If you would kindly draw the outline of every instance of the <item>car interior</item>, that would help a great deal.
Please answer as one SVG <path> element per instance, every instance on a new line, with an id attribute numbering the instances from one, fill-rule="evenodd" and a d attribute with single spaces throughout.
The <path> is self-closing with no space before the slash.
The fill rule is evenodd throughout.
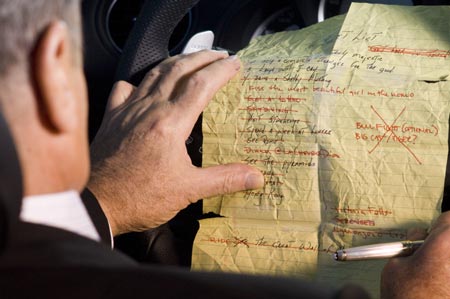
<path id="1" fill-rule="evenodd" d="M 297 30 L 347 12 L 352 2 L 365 2 L 402 5 L 450 5 L 450 0 L 371 0 L 361 1 L 339 0 L 189 0 L 181 1 L 159 0 L 83 0 L 82 7 L 84 33 L 85 71 L 89 89 L 90 108 L 89 123 L 89 135 L 92 140 L 101 123 L 109 92 L 117 79 L 125 79 L 136 85 L 144 72 L 166 57 L 180 54 L 191 37 L 197 33 L 209 30 L 215 34 L 214 48 L 226 50 L 230 53 L 235 53 L 246 46 L 251 40 L 259 36 L 287 30 Z M 116 240 L 116 247 L 140 261 L 165 264 L 190 265 L 191 246 L 198 226 L 197 220 L 206 217 L 213 217 L 218 215 L 203 215 L 201 200 L 186 209 L 166 225 L 160 227 L 156 231 L 122 236 Z M 194 164 L 201 167 L 201 118 L 194 128 L 193 134 L 200 138 L 193 138 L 194 142 L 187 142 L 188 151 Z M 448 197 L 450 181 L 447 174 L 442 211 L 448 210 L 450 206 Z M 166 248 L 159 248 L 155 239 L 163 239 Z M 166 249 L 168 243 L 172 249 Z"/>

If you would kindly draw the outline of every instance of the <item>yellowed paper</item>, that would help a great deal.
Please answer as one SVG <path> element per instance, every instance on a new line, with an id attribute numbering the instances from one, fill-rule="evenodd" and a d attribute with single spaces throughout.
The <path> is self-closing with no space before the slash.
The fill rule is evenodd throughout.
<path id="1" fill-rule="evenodd" d="M 292 221 L 278 221 L 254 220 L 222 218 L 213 218 L 202 221 L 201 234 L 197 236 L 198 246 L 193 256 L 195 260 L 206 254 L 210 257 L 202 265 L 202 270 L 216 270 L 252 273 L 252 274 L 269 273 L 275 275 L 286 275 L 307 278 L 313 277 L 317 270 L 318 230 L 318 224 L 311 224 Z"/>
<path id="2" fill-rule="evenodd" d="M 288 32 L 260 38 L 239 54 L 244 66 L 240 75 L 231 81 L 217 96 L 204 113 L 204 166 L 236 162 L 243 162 L 260 168 L 266 175 L 266 185 L 264 189 L 204 200 L 204 212 L 214 212 L 226 218 L 201 221 L 201 227 L 194 244 L 192 269 L 220 270 L 266 274 L 283 274 L 311 278 L 337 286 L 347 282 L 363 284 L 377 299 L 380 272 L 384 262 L 339 263 L 332 261 L 330 253 L 339 248 L 405 239 L 405 229 L 414 226 L 429 226 L 439 213 L 443 192 L 448 142 L 450 51 L 450 7 L 407 7 L 361 4 L 353 4 L 347 16 L 333 19 L 297 32 Z M 236 239 L 247 240 L 247 244 L 231 242 Z M 262 239 L 267 241 L 262 247 L 257 241 Z M 289 244 L 285 248 L 275 244 Z"/>
<path id="3" fill-rule="evenodd" d="M 380 270 L 384 265 L 384 261 L 350 262 L 346 263 L 333 261 L 330 255 L 336 251 L 336 237 L 341 243 L 344 239 L 348 245 L 353 243 L 351 239 L 356 237 L 374 242 L 387 242 L 392 240 L 392 236 L 384 234 L 375 238 L 373 230 L 359 229 L 353 230 L 355 235 L 343 234 L 331 234 L 326 232 L 333 231 L 335 225 L 296 221 L 276 221 L 230 218 L 214 218 L 201 221 L 201 227 L 196 237 L 192 258 L 192 270 L 219 271 L 258 274 L 294 276 L 303 279 L 313 279 L 321 282 L 329 287 L 338 287 L 345 283 L 351 282 L 364 286 L 377 299 Z"/>

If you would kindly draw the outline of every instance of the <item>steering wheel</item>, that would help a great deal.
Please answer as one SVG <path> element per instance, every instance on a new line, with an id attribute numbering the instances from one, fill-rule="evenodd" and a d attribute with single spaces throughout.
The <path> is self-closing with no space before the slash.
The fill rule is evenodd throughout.
<path id="1" fill-rule="evenodd" d="M 199 2 L 199 0 L 174 0 L 170 1 L 164 0 L 147 0 L 141 10 L 141 12 L 132 30 L 124 47 L 117 71 L 116 80 L 125 80 L 132 84 L 137 85 L 141 82 L 147 72 L 157 64 L 169 56 L 168 47 L 170 38 L 175 28 L 178 24 L 191 8 Z"/>

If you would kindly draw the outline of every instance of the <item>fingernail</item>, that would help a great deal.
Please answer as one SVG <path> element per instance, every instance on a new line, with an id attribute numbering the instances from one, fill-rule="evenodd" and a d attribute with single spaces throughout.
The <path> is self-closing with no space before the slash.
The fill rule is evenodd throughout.
<path id="1" fill-rule="evenodd" d="M 232 55 L 230 56 L 226 59 L 233 60 L 237 60 L 240 58 L 236 55 Z"/>
<path id="2" fill-rule="evenodd" d="M 264 185 L 264 176 L 260 173 L 252 173 L 246 176 L 245 188 L 248 189 L 255 189 L 262 188 Z"/>

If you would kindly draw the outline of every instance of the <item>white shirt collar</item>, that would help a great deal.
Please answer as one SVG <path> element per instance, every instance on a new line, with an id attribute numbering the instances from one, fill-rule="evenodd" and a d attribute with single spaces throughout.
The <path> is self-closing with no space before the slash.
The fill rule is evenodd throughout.
<path id="1" fill-rule="evenodd" d="M 69 231 L 96 241 L 100 241 L 100 237 L 82 201 L 78 192 L 74 191 L 49 194 L 24 197 L 20 217 L 22 221 L 32 223 L 45 225 Z"/>

